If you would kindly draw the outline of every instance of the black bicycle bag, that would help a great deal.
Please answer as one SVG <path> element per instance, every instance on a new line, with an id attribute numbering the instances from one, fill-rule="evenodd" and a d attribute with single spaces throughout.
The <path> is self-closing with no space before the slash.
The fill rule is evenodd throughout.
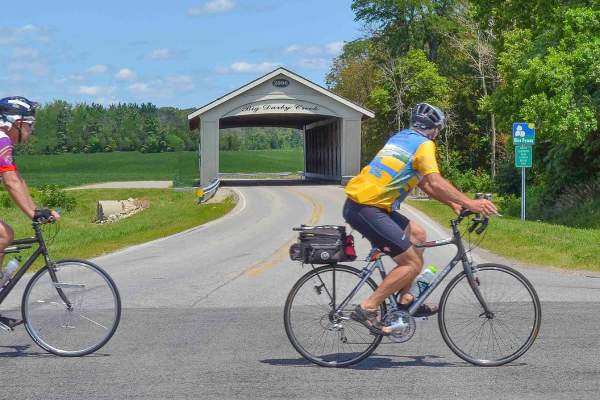
<path id="1" fill-rule="evenodd" d="M 303 226 L 297 242 L 290 247 L 290 259 L 312 264 L 331 264 L 348 260 L 345 250 L 346 242 L 346 233 L 345 226 L 325 225 L 323 226 Z"/>

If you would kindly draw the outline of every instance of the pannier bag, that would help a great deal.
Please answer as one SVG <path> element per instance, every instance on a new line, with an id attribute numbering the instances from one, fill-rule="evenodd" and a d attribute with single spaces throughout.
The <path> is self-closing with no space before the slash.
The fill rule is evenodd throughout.
<path id="1" fill-rule="evenodd" d="M 354 242 L 352 236 L 346 234 L 344 226 L 327 225 L 323 226 L 302 226 L 297 243 L 293 244 L 290 248 L 290 259 L 312 264 L 331 264 L 343 261 L 350 261 L 356 259 L 356 254 L 354 250 Z"/>

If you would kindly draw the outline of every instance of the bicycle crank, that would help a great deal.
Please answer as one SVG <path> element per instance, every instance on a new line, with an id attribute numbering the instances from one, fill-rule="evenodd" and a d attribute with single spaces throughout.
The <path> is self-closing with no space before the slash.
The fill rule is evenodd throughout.
<path id="1" fill-rule="evenodd" d="M 386 313 L 383 321 L 385 326 L 392 328 L 392 331 L 389 336 L 391 340 L 397 343 L 401 343 L 406 342 L 412 338 L 416 330 L 416 323 L 414 317 L 409 314 L 408 312 L 400 310 L 393 310 Z"/>

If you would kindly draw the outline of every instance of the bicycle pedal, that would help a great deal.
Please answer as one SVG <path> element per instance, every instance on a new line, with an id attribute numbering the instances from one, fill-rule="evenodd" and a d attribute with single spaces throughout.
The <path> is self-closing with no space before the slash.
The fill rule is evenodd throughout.
<path id="1" fill-rule="evenodd" d="M 8 332 L 12 331 L 15 327 L 23 323 L 22 319 L 21 321 L 15 319 L 6 317 L 1 317 L 0 315 L 0 328 Z"/>

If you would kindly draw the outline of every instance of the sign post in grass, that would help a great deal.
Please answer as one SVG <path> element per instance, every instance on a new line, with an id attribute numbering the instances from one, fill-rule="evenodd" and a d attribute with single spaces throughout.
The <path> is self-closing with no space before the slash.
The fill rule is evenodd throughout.
<path id="1" fill-rule="evenodd" d="M 532 168 L 533 146 L 535 142 L 535 127 L 533 123 L 518 122 L 514 122 L 512 131 L 513 137 L 513 142 L 515 146 L 515 168 L 521 168 L 521 220 L 525 220 L 526 216 L 526 184 L 525 182 L 526 168 Z"/>

